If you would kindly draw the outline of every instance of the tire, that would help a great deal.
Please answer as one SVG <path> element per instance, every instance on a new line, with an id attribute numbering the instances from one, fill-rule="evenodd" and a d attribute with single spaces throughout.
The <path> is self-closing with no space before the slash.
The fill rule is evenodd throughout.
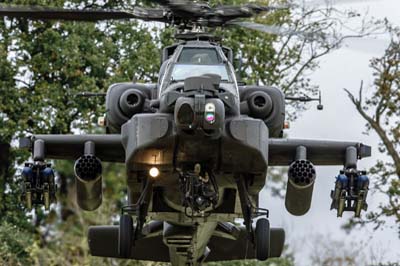
<path id="1" fill-rule="evenodd" d="M 134 234 L 133 225 L 133 220 L 131 216 L 126 214 L 125 214 L 120 217 L 119 233 L 118 238 L 118 249 L 119 255 L 123 258 L 130 258 L 133 245 L 133 232 Z"/>
<path id="2" fill-rule="evenodd" d="M 268 259 L 270 255 L 270 227 L 269 220 L 264 218 L 262 218 L 257 220 L 255 232 L 255 240 L 256 256 L 257 260 L 262 261 L 264 261 Z"/>

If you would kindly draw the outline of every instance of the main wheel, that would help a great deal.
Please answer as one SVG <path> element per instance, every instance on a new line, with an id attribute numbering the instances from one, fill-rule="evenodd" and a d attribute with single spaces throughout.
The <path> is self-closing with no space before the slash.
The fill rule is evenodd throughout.
<path id="1" fill-rule="evenodd" d="M 129 258 L 131 254 L 131 250 L 133 246 L 133 236 L 134 232 L 133 227 L 133 220 L 131 216 L 126 214 L 125 214 L 120 217 L 119 234 L 119 239 L 118 251 L 120 256 L 124 258 Z"/>
<path id="2" fill-rule="evenodd" d="M 269 220 L 265 218 L 262 218 L 257 220 L 255 232 L 255 240 L 256 256 L 257 260 L 264 261 L 268 259 L 270 255 L 270 227 Z"/>

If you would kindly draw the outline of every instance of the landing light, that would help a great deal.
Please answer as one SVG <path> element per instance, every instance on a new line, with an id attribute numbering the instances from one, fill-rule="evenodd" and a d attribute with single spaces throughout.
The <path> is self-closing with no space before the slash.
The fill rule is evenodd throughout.
<path id="1" fill-rule="evenodd" d="M 156 167 L 152 167 L 149 171 L 149 175 L 153 178 L 157 178 L 160 174 L 160 172 L 158 168 Z"/>

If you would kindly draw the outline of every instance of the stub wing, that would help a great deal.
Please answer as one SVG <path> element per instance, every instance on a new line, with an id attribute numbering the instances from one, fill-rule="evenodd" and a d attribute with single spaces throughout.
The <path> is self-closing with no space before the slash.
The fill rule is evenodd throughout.
<path id="1" fill-rule="evenodd" d="M 371 156 L 371 147 L 358 142 L 335 141 L 327 140 L 294 139 L 277 139 L 271 138 L 269 141 L 269 166 L 289 166 L 296 158 L 296 149 L 300 146 L 306 147 L 307 153 L 307 160 L 311 161 L 315 165 L 344 165 L 346 160 L 346 149 L 349 147 L 356 147 L 358 160 L 360 159 Z"/>
<path id="2" fill-rule="evenodd" d="M 307 159 L 311 161 L 316 165 L 341 165 L 345 163 L 345 156 L 347 147 L 355 147 L 357 150 L 357 155 L 359 159 L 371 156 L 371 147 L 357 142 L 334 141 L 326 140 L 294 139 L 285 139 L 271 138 L 269 141 L 269 166 L 286 166 L 295 160 L 297 146 L 305 146 L 307 150 Z M 79 157 L 82 153 L 85 142 L 90 141 L 94 142 L 96 146 L 96 154 L 102 161 L 117 162 L 125 162 L 125 152 L 122 143 L 122 136 L 118 134 L 110 135 L 33 135 L 35 136 L 20 139 L 20 148 L 27 148 L 32 150 L 34 141 L 42 139 L 45 143 L 45 148 L 46 158 L 53 159 L 62 159 L 73 160 Z"/>
<path id="3" fill-rule="evenodd" d="M 43 140 L 45 149 L 45 157 L 49 159 L 54 159 L 75 160 L 83 154 L 84 150 L 84 146 L 86 142 L 90 141 L 95 144 L 96 156 L 100 158 L 102 161 L 111 162 L 125 162 L 125 151 L 122 144 L 122 138 L 120 134 L 104 135 L 35 135 L 34 136 L 20 139 L 20 148 L 26 148 L 33 151 L 34 142 L 37 140 Z"/>
<path id="4" fill-rule="evenodd" d="M 289 166 L 288 173 L 288 179 L 285 203 L 286 208 L 291 214 L 299 216 L 307 213 L 311 206 L 311 202 L 316 175 L 316 170 L 314 165 L 344 165 L 343 169 L 336 178 L 335 187 L 331 194 L 332 202 L 331 209 L 337 209 L 337 215 L 342 216 L 343 211 L 349 211 L 354 212 L 356 217 L 360 217 L 361 210 L 367 210 L 367 205 L 366 200 L 369 183 L 369 179 L 364 171 L 357 170 L 357 161 L 363 158 L 371 156 L 371 147 L 361 143 L 353 142 L 318 140 L 290 139 L 269 139 L 269 166 Z"/>

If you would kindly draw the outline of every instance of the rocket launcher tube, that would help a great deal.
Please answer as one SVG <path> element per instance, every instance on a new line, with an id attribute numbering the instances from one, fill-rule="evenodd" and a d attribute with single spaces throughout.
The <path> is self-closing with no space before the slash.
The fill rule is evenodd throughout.
<path id="1" fill-rule="evenodd" d="M 74 170 L 75 170 L 76 180 L 77 202 L 80 207 L 85 210 L 90 211 L 97 209 L 101 205 L 102 201 L 102 166 L 101 162 L 95 155 L 95 144 L 91 141 L 87 141 L 85 144 L 84 155 L 79 158 L 75 163 Z"/>
<path id="2" fill-rule="evenodd" d="M 292 214 L 298 216 L 304 215 L 310 208 L 311 203 L 314 184 L 315 183 L 316 173 L 314 165 L 306 159 L 307 155 L 307 149 L 303 146 L 299 146 L 296 150 L 296 159 L 289 167 L 287 187 L 285 202 L 286 209 Z"/>

